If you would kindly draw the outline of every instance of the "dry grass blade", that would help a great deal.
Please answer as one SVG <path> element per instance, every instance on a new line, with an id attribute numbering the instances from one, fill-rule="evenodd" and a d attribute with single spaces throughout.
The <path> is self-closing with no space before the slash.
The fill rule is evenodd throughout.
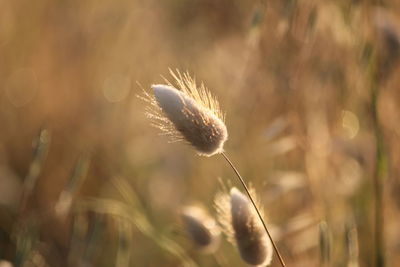
<path id="1" fill-rule="evenodd" d="M 346 242 L 347 254 L 347 259 L 348 257 L 347 263 L 347 267 L 358 267 L 359 265 L 359 251 L 358 236 L 358 232 L 353 218 L 350 222 L 345 225 Z"/>
<path id="2" fill-rule="evenodd" d="M 330 266 L 331 254 L 331 238 L 329 229 L 327 224 L 325 221 L 321 221 L 319 225 L 319 238 L 320 258 L 320 266 Z"/>
<path id="3" fill-rule="evenodd" d="M 29 171 L 24 181 L 21 199 L 20 205 L 20 209 L 24 209 L 33 191 L 40 173 L 43 163 L 47 155 L 48 150 L 50 143 L 51 135 L 47 129 L 41 129 L 39 134 L 35 142 L 35 146 L 33 154 L 33 159 L 29 167 Z"/>
<path id="4" fill-rule="evenodd" d="M 132 215 L 130 219 L 141 232 L 150 238 L 158 245 L 163 249 L 181 260 L 183 265 L 189 267 L 193 267 L 197 265 L 190 257 L 182 247 L 168 237 L 164 235 L 157 233 L 156 229 L 152 226 L 147 217 L 145 216 L 144 209 L 140 204 L 136 196 L 136 193 L 132 190 L 130 185 L 122 178 L 118 177 L 114 177 L 111 181 L 120 193 L 124 199 L 128 202 L 129 206 L 129 214 Z"/>
<path id="5" fill-rule="evenodd" d="M 140 232 L 152 240 L 161 248 L 181 260 L 183 266 L 188 267 L 194 267 L 198 265 L 185 253 L 183 248 L 167 237 L 158 233 L 150 223 L 145 215 L 138 210 L 139 208 L 129 205 L 127 205 L 119 201 L 109 199 L 97 198 L 84 198 L 77 203 L 76 208 L 76 212 L 80 213 L 89 210 L 98 213 L 121 218 L 128 221 L 136 226 Z"/>
<path id="6" fill-rule="evenodd" d="M 118 246 L 117 250 L 116 267 L 120 267 L 131 266 L 130 264 L 131 260 L 130 256 L 132 235 L 132 224 L 127 221 L 123 219 L 117 219 L 118 227 Z"/>
<path id="7" fill-rule="evenodd" d="M 23 225 L 21 225 L 16 233 L 16 249 L 14 262 L 16 266 L 22 266 L 28 261 L 35 249 L 39 239 L 39 230 L 37 221 L 33 218 L 28 218 Z"/>
<path id="8" fill-rule="evenodd" d="M 72 204 L 74 198 L 81 185 L 84 183 L 89 168 L 90 162 L 90 158 L 89 154 L 83 154 L 78 160 L 66 185 L 61 193 L 57 202 L 55 206 L 55 210 L 56 214 L 61 215 L 65 215 L 69 210 Z"/>

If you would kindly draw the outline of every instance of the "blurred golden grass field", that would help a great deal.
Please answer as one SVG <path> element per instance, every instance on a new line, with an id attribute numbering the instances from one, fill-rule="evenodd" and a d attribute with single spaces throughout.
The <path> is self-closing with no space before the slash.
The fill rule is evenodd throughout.
<path id="1" fill-rule="evenodd" d="M 400 74 L 398 61 L 400 53 L 400 2 L 396 0 L 377 1 L 315 0 L 248 1 L 240 0 L 114 0 L 39 0 L 1 0 L 0 5 L 0 260 L 12 261 L 15 266 L 244 266 L 235 248 L 224 239 L 214 256 L 198 253 L 183 229 L 178 212 L 183 204 L 198 203 L 215 216 L 213 199 L 221 187 L 220 180 L 236 185 L 236 178 L 220 156 L 198 157 L 188 145 L 171 143 L 151 126 L 145 115 L 146 103 L 137 97 L 143 89 L 151 92 L 150 84 L 163 82 L 162 76 L 169 78 L 169 68 L 187 71 L 205 84 L 218 99 L 226 117 L 229 136 L 225 148 L 248 182 L 254 186 L 264 207 L 267 222 L 274 229 L 273 235 L 288 266 L 399 266 L 400 256 Z M 275 256 L 271 266 L 280 266 Z"/>

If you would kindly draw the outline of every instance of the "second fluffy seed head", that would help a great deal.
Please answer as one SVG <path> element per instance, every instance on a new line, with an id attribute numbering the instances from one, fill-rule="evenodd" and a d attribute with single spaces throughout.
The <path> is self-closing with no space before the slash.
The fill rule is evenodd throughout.
<path id="1" fill-rule="evenodd" d="M 254 266 L 266 266 L 271 263 L 273 250 L 271 242 L 263 227 L 262 223 L 257 215 L 253 206 L 247 196 L 240 192 L 237 188 L 233 187 L 229 193 L 221 193 L 217 195 L 215 203 L 219 216 L 219 222 L 223 225 L 222 229 L 227 236 L 229 241 L 236 246 L 242 259 L 248 264 Z M 252 196 L 256 196 L 255 192 L 252 192 Z"/>

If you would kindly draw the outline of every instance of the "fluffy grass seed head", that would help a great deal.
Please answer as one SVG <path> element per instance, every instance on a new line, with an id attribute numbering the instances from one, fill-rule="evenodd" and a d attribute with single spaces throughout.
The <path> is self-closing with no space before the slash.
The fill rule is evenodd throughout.
<path id="1" fill-rule="evenodd" d="M 232 187 L 229 194 L 221 192 L 215 197 L 215 206 L 219 215 L 218 220 L 222 226 L 222 230 L 225 234 L 230 242 L 238 248 L 241 258 L 248 264 L 254 266 L 266 266 L 270 264 L 272 259 L 273 250 L 271 242 L 263 227 L 262 223 L 257 215 L 255 210 L 247 196 L 240 192 L 237 188 Z M 253 197 L 257 195 L 252 188 L 251 193 Z M 258 201 L 256 200 L 257 206 L 260 207 Z"/>
<path id="2" fill-rule="evenodd" d="M 208 213 L 201 208 L 196 206 L 184 206 L 181 211 L 181 216 L 184 227 L 194 244 L 199 251 L 203 253 L 211 253 L 215 252 L 218 248 L 220 243 L 220 236 L 221 232 L 219 227 L 215 220 L 207 214 Z"/>
<path id="3" fill-rule="evenodd" d="M 218 101 L 213 97 L 203 84 L 197 86 L 195 80 L 186 73 L 181 74 L 179 71 L 174 72 L 170 70 L 176 84 L 176 88 L 167 80 L 165 80 L 167 84 L 160 84 L 152 85 L 154 96 L 145 93 L 145 100 L 150 103 L 150 107 L 147 111 L 147 116 L 153 120 L 153 125 L 160 129 L 174 141 L 179 141 L 184 140 L 191 144 L 197 151 L 201 155 L 209 156 L 223 152 L 223 146 L 228 137 L 227 129 L 224 121 L 224 117 L 220 109 Z"/>

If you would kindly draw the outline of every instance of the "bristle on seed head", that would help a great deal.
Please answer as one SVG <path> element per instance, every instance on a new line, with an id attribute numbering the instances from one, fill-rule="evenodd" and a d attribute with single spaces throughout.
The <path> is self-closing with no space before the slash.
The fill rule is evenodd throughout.
<path id="1" fill-rule="evenodd" d="M 176 75 L 172 70 L 171 74 L 174 78 L 179 89 L 175 88 L 172 84 L 167 81 L 168 85 L 160 84 L 152 85 L 154 97 L 146 94 L 147 100 L 153 107 L 148 111 L 148 116 L 153 120 L 155 125 L 168 135 L 172 136 L 174 140 L 185 140 L 193 146 L 199 154 L 209 156 L 223 152 L 223 146 L 228 137 L 227 129 L 218 102 L 202 84 L 198 87 L 195 81 L 186 73 L 182 75 L 178 71 Z"/>
<path id="2" fill-rule="evenodd" d="M 215 203 L 219 216 L 219 222 L 223 225 L 222 229 L 227 236 L 229 241 L 236 245 L 243 260 L 250 265 L 255 266 L 266 266 L 271 263 L 273 250 L 271 242 L 264 230 L 262 223 L 257 215 L 255 210 L 247 196 L 242 193 L 233 186 L 229 194 L 225 193 L 221 193 L 217 195 Z M 251 189 L 253 197 L 255 196 L 254 190 Z"/>
<path id="3" fill-rule="evenodd" d="M 211 253 L 215 252 L 218 247 L 220 243 L 220 229 L 215 220 L 211 217 L 202 209 L 198 207 L 194 206 L 187 206 L 182 208 L 181 213 L 181 217 L 186 231 L 192 240 L 198 250 L 203 253 Z"/>

